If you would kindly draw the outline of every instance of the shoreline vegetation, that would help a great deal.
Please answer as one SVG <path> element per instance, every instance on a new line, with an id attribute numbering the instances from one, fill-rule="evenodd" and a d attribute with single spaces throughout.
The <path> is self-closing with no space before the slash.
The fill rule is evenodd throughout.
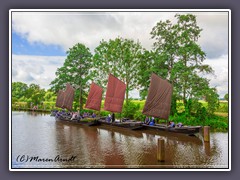
<path id="1" fill-rule="evenodd" d="M 212 131 L 223 132 L 227 132 L 229 127 L 228 124 L 228 101 L 219 101 L 219 107 L 214 114 L 208 115 L 203 112 L 202 116 L 195 116 L 194 114 L 190 115 L 185 113 L 184 108 L 181 102 L 177 102 L 177 110 L 178 112 L 173 115 L 169 116 L 169 121 L 172 121 L 176 123 L 181 122 L 186 125 L 191 125 L 210 126 Z M 122 114 L 116 114 L 116 118 L 123 118 L 127 116 L 132 119 L 140 121 L 144 121 L 146 116 L 141 113 L 145 102 L 145 100 L 130 100 L 130 106 L 129 103 L 127 108 L 126 106 L 126 102 L 124 102 L 124 106 Z M 55 108 L 55 102 L 44 102 L 39 105 L 37 109 L 34 109 L 35 112 L 50 113 L 52 109 L 61 110 L 60 108 Z M 12 106 L 12 111 L 33 111 L 33 108 L 29 107 L 27 102 L 15 102 Z M 98 115 L 103 116 L 108 116 L 109 112 L 103 110 L 104 101 L 102 101 L 101 109 L 100 114 L 96 111 L 85 109 L 81 110 L 84 112 L 90 112 L 90 113 L 94 112 Z M 156 118 L 157 123 L 166 123 L 166 121 Z M 203 107 L 207 108 L 207 103 L 201 100 L 200 103 L 202 103 Z M 74 103 L 73 111 L 78 111 L 77 107 Z"/>

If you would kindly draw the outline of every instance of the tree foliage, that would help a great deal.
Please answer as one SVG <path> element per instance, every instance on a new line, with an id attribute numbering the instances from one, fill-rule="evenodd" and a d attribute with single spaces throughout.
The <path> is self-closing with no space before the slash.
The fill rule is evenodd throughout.
<path id="1" fill-rule="evenodd" d="M 13 82 L 12 85 L 12 97 L 18 99 L 19 99 L 26 96 L 27 90 L 28 88 L 27 84 L 20 82 Z"/>
<path id="2" fill-rule="evenodd" d="M 95 48 L 94 63 L 96 71 L 95 70 L 95 75 L 98 81 L 102 84 L 106 84 L 108 75 L 110 73 L 117 77 L 126 83 L 127 88 L 126 91 L 126 100 L 128 100 L 129 91 L 137 87 L 137 83 L 136 82 L 139 69 L 138 64 L 139 64 L 142 48 L 139 42 L 135 42 L 129 39 L 124 39 L 119 37 L 115 39 L 107 41 L 102 40 L 99 46 Z"/>
<path id="3" fill-rule="evenodd" d="M 227 102 L 229 98 L 228 93 L 224 95 L 224 98 Z"/>
<path id="4" fill-rule="evenodd" d="M 216 88 L 208 88 L 206 91 L 206 100 L 208 103 L 208 113 L 212 115 L 219 107 L 219 94 L 218 96 Z"/>
<path id="5" fill-rule="evenodd" d="M 27 84 L 20 82 L 13 82 L 12 85 L 12 96 L 13 104 L 18 101 L 23 102 L 28 102 L 28 104 L 37 105 L 44 101 L 45 90 L 40 88 L 40 86 L 36 84 L 33 84 L 33 83 L 28 86 Z"/>
<path id="6" fill-rule="evenodd" d="M 65 61 L 63 66 L 57 69 L 56 73 L 56 77 L 51 83 L 51 88 L 54 92 L 58 92 L 58 90 L 63 89 L 65 88 L 66 84 L 66 83 L 70 83 L 75 89 L 75 100 L 79 99 L 78 103 L 79 101 L 80 110 L 81 110 L 86 99 L 88 87 L 89 87 L 90 80 L 92 79 L 92 55 L 89 49 L 84 45 L 79 43 L 70 48 L 67 52 L 67 57 Z"/>
<path id="7" fill-rule="evenodd" d="M 47 90 L 44 96 L 44 100 L 47 101 L 51 101 L 55 102 L 56 100 L 56 94 L 54 92 L 49 89 L 50 90 Z"/>
<path id="8" fill-rule="evenodd" d="M 30 84 L 28 88 L 26 94 L 27 99 L 28 97 L 28 102 L 31 103 L 33 103 L 33 105 L 37 105 L 43 103 L 44 98 L 43 100 L 43 98 L 45 94 L 45 90 L 40 88 L 40 86 L 36 84 Z"/>

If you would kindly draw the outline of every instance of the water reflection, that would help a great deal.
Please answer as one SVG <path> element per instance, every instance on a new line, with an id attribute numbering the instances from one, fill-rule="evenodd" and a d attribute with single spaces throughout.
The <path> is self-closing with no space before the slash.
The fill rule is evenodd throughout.
<path id="1" fill-rule="evenodd" d="M 90 127 L 84 125 L 74 124 L 58 121 L 46 114 L 41 114 L 34 112 L 13 112 L 12 117 L 12 166 L 15 168 L 76 168 L 134 168 L 138 167 L 145 168 L 203 168 L 207 167 L 222 168 L 228 168 L 228 133 L 211 133 L 211 142 L 207 144 L 202 141 L 202 138 L 186 136 L 180 134 L 168 133 L 160 131 L 156 132 L 148 130 L 142 131 L 133 131 L 126 129 L 115 127 L 100 126 Z M 20 162 L 16 160 L 21 155 L 28 155 L 29 157 L 50 158 L 54 159 L 57 156 L 63 159 L 69 159 L 76 156 L 74 161 L 35 162 Z M 165 139 L 165 162 L 157 162 L 157 141 L 159 137 Z"/>

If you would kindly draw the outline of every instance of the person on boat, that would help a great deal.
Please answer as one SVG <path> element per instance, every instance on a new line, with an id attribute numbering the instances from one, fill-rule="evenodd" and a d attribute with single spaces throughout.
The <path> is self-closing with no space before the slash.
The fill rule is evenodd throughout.
<path id="1" fill-rule="evenodd" d="M 83 117 L 79 112 L 78 115 L 77 119 L 79 120 L 83 119 Z"/>
<path id="2" fill-rule="evenodd" d="M 153 116 L 149 124 L 149 125 L 154 126 L 155 124 L 155 120 Z"/>
<path id="3" fill-rule="evenodd" d="M 156 118 L 152 117 L 152 121 L 155 125 L 155 119 Z"/>
<path id="4" fill-rule="evenodd" d="M 92 118 L 96 118 L 96 114 L 94 113 L 92 113 Z"/>
<path id="5" fill-rule="evenodd" d="M 172 121 L 169 122 L 169 127 L 175 127 L 175 123 Z"/>
<path id="6" fill-rule="evenodd" d="M 145 119 L 145 124 L 148 125 L 149 125 L 150 121 L 150 119 L 151 118 L 147 117 Z"/>
<path id="7" fill-rule="evenodd" d="M 72 120 L 77 119 L 77 113 L 73 112 L 72 115 L 71 121 Z"/>
<path id="8" fill-rule="evenodd" d="M 55 116 L 58 111 L 59 110 L 51 110 L 51 116 Z"/>
<path id="9" fill-rule="evenodd" d="M 106 119 L 108 123 L 109 122 L 110 124 L 111 120 L 111 116 L 110 113 Z"/>
<path id="10" fill-rule="evenodd" d="M 77 114 L 76 118 L 79 122 L 82 118 L 83 120 L 83 118 L 79 112 L 75 113 Z"/>
<path id="11" fill-rule="evenodd" d="M 115 114 L 113 112 L 111 116 L 112 122 L 112 123 L 115 122 Z"/>
<path id="12" fill-rule="evenodd" d="M 86 118 L 87 117 L 87 113 L 85 111 L 83 114 L 83 118 Z"/>
<path id="13" fill-rule="evenodd" d="M 183 127 L 183 125 L 180 121 L 177 125 L 177 127 Z"/>
<path id="14" fill-rule="evenodd" d="M 62 111 L 58 111 L 55 116 L 56 117 L 58 118 L 62 116 L 63 114 L 63 112 Z"/>

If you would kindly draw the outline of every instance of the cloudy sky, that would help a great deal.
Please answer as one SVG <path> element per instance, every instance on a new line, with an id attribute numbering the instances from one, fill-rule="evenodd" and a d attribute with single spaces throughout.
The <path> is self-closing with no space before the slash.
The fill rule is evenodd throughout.
<path id="1" fill-rule="evenodd" d="M 50 83 L 55 77 L 56 69 L 62 66 L 66 57 L 66 51 L 76 43 L 82 43 L 89 47 L 92 53 L 102 39 L 106 40 L 113 39 L 119 36 L 125 38 L 130 38 L 135 40 L 139 40 L 143 47 L 150 50 L 152 47 L 153 42 L 150 38 L 151 29 L 155 26 L 158 21 L 170 19 L 173 23 L 177 21 L 174 17 L 175 13 L 180 13 L 184 14 L 189 13 L 197 15 L 197 23 L 203 30 L 199 39 L 199 43 L 203 50 L 207 53 L 205 64 L 209 64 L 214 70 L 216 74 L 207 76 L 211 81 L 211 86 L 216 87 L 220 96 L 223 97 L 228 91 L 228 12 L 162 12 L 159 9 L 159 12 L 70 12 L 12 12 L 12 31 L 11 35 L 12 41 L 12 82 L 20 81 L 28 84 L 33 83 L 38 84 L 43 88 L 48 89 Z M 135 90 L 131 92 L 131 97 L 138 97 L 138 92 Z"/>

